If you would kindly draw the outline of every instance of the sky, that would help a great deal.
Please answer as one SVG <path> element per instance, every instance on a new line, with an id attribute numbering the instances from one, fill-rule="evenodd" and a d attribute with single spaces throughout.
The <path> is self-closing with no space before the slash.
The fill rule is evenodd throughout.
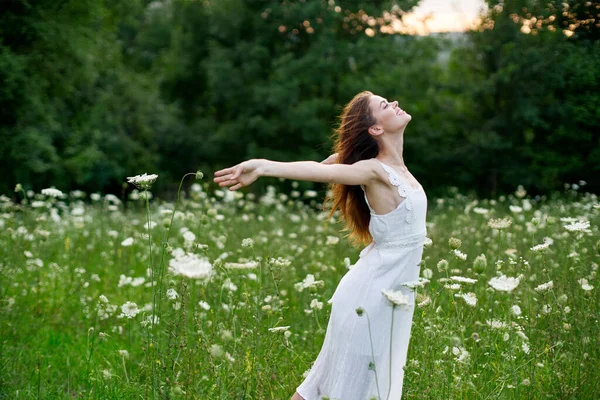
<path id="1" fill-rule="evenodd" d="M 487 10 L 484 0 L 421 0 L 418 6 L 413 9 L 410 13 L 404 16 L 404 24 L 394 28 L 401 32 L 422 35 L 432 32 L 452 32 L 463 31 L 477 22 L 481 9 Z"/>

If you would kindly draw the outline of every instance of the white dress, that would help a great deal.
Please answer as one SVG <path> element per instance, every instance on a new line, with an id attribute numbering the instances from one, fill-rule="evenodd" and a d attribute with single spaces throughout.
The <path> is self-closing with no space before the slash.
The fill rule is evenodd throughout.
<path id="1" fill-rule="evenodd" d="M 404 198 L 395 210 L 383 215 L 376 214 L 364 196 L 371 213 L 369 228 L 373 241 L 360 252 L 360 258 L 342 278 L 332 297 L 328 302 L 332 307 L 327 329 L 322 347 L 306 378 L 295 390 L 306 400 L 320 400 L 325 396 L 332 400 L 401 399 L 404 374 L 415 304 L 415 290 L 401 284 L 418 280 L 426 232 L 427 197 L 421 185 L 415 190 L 390 167 L 378 160 L 388 175 L 390 183 L 398 188 L 399 195 Z M 382 293 L 382 288 L 400 292 L 409 297 L 409 305 L 393 306 Z M 360 317 L 355 310 L 360 307 L 365 311 Z"/>

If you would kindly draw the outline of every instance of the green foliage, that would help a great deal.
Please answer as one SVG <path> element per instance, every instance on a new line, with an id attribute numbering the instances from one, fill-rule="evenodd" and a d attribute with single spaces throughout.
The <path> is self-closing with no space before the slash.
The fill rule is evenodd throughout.
<path id="1" fill-rule="evenodd" d="M 321 160 L 329 155 L 331 133 L 344 104 L 360 91 L 368 89 L 398 102 L 414 116 L 406 132 L 405 157 L 414 175 L 434 194 L 450 184 L 485 195 L 511 191 L 518 183 L 537 193 L 555 189 L 565 182 L 587 181 L 591 190 L 597 190 L 600 153 L 598 130 L 600 52 L 597 26 L 587 23 L 593 6 L 579 2 L 488 1 L 491 10 L 479 28 L 454 41 L 438 35 L 427 37 L 386 34 L 393 23 L 419 1 L 280 1 L 226 0 L 215 2 L 182 0 L 113 2 L 109 0 L 66 2 L 10 0 L 0 16 L 0 168 L 5 172 L 0 179 L 0 192 L 9 193 L 17 182 L 35 190 L 51 185 L 118 192 L 125 176 L 154 171 L 163 177 L 159 192 L 173 188 L 177 177 L 192 169 L 216 170 L 250 158 L 267 158 L 282 161 Z M 251 190 L 261 190 L 262 181 Z"/>

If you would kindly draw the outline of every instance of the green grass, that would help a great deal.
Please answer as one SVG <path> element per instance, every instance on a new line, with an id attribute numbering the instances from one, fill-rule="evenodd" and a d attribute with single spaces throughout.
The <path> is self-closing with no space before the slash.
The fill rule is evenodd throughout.
<path id="1" fill-rule="evenodd" d="M 34 193 L 18 204 L 3 198 L 0 219 L 0 398 L 106 398 L 289 399 L 321 349 L 330 309 L 327 303 L 348 265 L 356 262 L 361 248 L 352 248 L 340 233 L 341 223 L 300 201 L 301 193 L 275 194 L 257 200 L 240 192 L 217 191 L 214 197 L 207 193 L 208 184 L 194 186 L 178 205 L 165 255 L 163 287 L 151 286 L 152 270 L 158 280 L 161 256 L 175 204 L 150 199 L 149 217 L 158 224 L 151 231 L 153 258 L 149 253 L 145 200 L 128 200 L 124 205 L 109 197 L 78 198 L 77 192 L 61 200 Z M 494 200 L 478 200 L 453 192 L 443 199 L 429 199 L 428 236 L 433 242 L 425 248 L 420 273 L 431 281 L 417 291 L 419 305 L 415 311 L 402 399 L 597 399 L 600 385 L 598 266 L 600 262 L 598 226 L 600 211 L 597 196 L 570 191 L 536 199 L 513 195 Z M 208 280 L 197 280 L 175 275 L 167 270 L 173 249 L 185 249 L 184 229 L 196 235 L 187 250 L 208 258 L 216 273 Z M 523 278 L 513 292 L 494 291 L 488 281 L 498 274 Z M 122 304 L 130 301 L 147 308 L 132 318 L 120 318 Z M 570 232 L 565 217 L 591 221 L 589 232 Z M 309 274 L 324 282 L 324 286 L 298 291 L 294 286 Z M 157 326 L 142 322 L 151 315 L 154 292 L 161 307 Z M 490 218 L 510 217 L 512 224 L 501 231 L 487 226 Z M 460 250 L 468 256 L 464 261 L 452 254 L 448 241 L 452 237 L 461 239 Z M 260 262 L 255 269 L 227 269 L 225 263 L 254 261 Z M 460 289 L 449 289 L 453 275 L 474 278 L 476 283 L 460 283 Z M 454 294 L 471 292 L 478 298 L 474 307 Z M 554 242 L 544 251 L 530 250 L 549 236 Z M 142 285 L 118 284 L 125 278 L 145 278 Z M 291 335 L 267 330 L 279 326 L 290 326 Z M 536 286 L 552 280 L 553 288 L 536 292 Z M 176 289 L 178 297 L 172 301 L 164 295 L 168 288 Z M 289 261 L 289 266 L 277 266 L 271 259 L 280 257 Z M 310 309 L 313 298 L 323 303 L 322 309 Z M 506 323 L 506 327 L 492 328 L 492 319 Z M 474 259 L 484 253 L 486 260 L 473 267 Z M 329 245 L 328 236 L 341 237 L 339 243 Z M 244 238 L 252 238 L 254 246 L 241 246 Z M 581 279 L 585 278 L 593 288 L 585 291 Z M 131 247 L 121 244 L 128 237 L 134 238 Z M 510 311 L 512 306 L 520 306 L 520 316 Z M 210 304 L 210 310 L 202 308 L 200 301 Z"/>

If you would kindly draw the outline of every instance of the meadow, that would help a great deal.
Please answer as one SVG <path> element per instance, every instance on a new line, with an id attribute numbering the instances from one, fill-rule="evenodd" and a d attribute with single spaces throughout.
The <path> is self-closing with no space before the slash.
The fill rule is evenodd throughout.
<path id="1" fill-rule="evenodd" d="M 101 398 L 106 399 L 289 399 L 321 349 L 330 310 L 329 300 L 342 276 L 356 263 L 361 249 L 350 247 L 337 214 L 329 220 L 317 191 L 278 193 L 272 185 L 264 196 L 217 188 L 201 177 L 187 176 L 178 202 L 154 198 L 150 184 L 127 191 L 123 197 L 48 188 L 39 193 L 20 189 L 0 197 L 0 398 L 17 399 Z M 584 181 L 548 196 L 530 197 L 522 187 L 496 199 L 476 199 L 451 188 L 445 198 L 428 198 L 428 237 L 421 265 L 421 275 L 405 377 L 403 399 L 599 399 L 600 388 L 598 265 L 600 261 L 600 204 L 596 195 L 585 192 Z"/>

